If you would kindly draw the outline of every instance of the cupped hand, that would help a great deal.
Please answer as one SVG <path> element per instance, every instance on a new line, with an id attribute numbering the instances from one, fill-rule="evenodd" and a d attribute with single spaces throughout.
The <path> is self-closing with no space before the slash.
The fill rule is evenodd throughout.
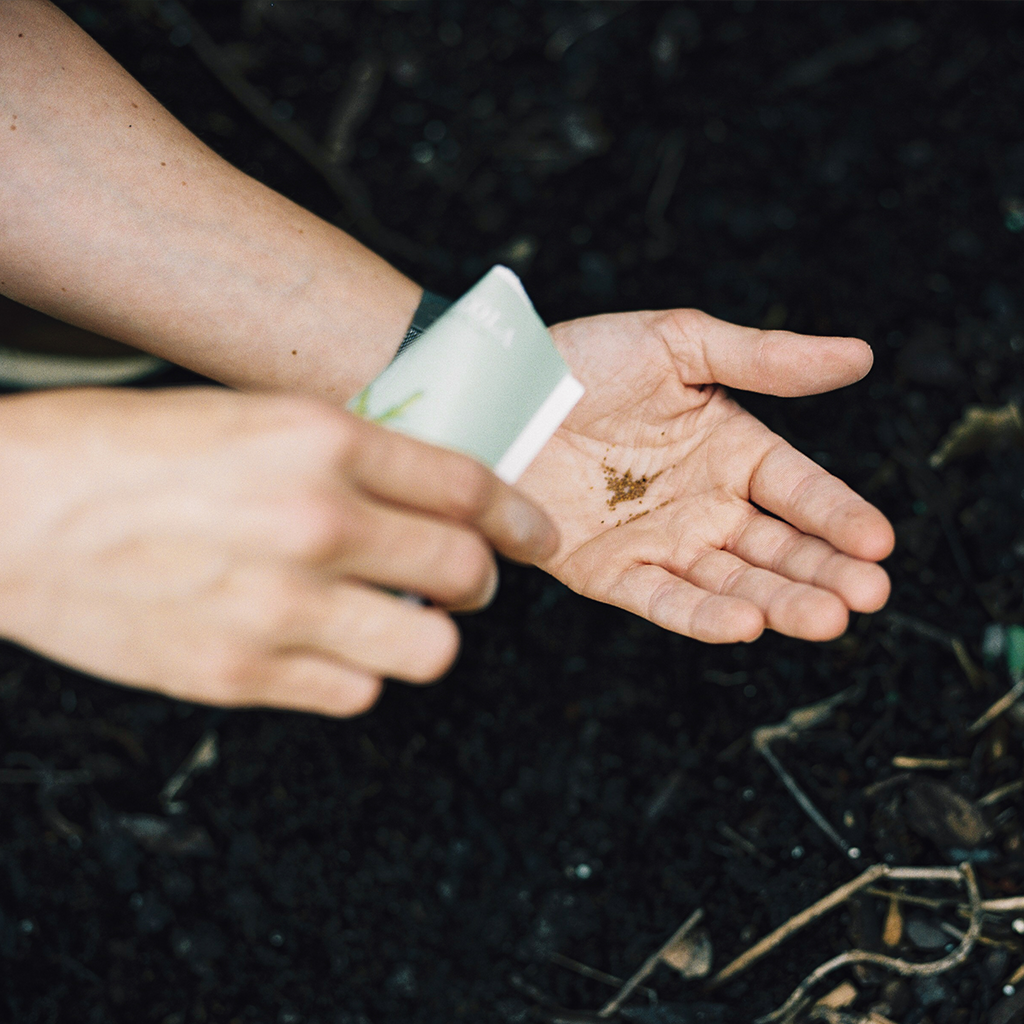
<path id="1" fill-rule="evenodd" d="M 893 530 L 884 515 L 733 402 L 721 385 L 780 396 L 812 395 L 852 383 L 867 374 L 872 362 L 871 349 L 859 339 L 800 335 L 738 327 L 694 310 L 603 315 L 560 324 L 551 329 L 557 346 L 587 393 L 519 483 L 554 520 L 561 536 L 556 552 L 537 563 L 579 593 L 632 611 L 663 627 L 708 642 L 750 641 L 767 628 L 795 637 L 823 641 L 844 632 L 850 611 L 879 610 L 889 595 L 889 579 L 877 562 L 892 552 Z"/>
<path id="2" fill-rule="evenodd" d="M 316 401 L 197 388 L 155 392 L 88 390 L 41 393 L 0 399 L 0 473 L 5 484 L 0 510 L 0 634 L 94 675 L 200 702 L 288 707 L 341 715 L 360 713 L 376 701 L 384 676 L 425 683 L 446 672 L 458 652 L 458 631 L 446 612 L 403 599 L 398 593 L 417 593 L 448 609 L 477 608 L 491 599 L 497 578 L 491 546 L 519 561 L 545 560 L 556 544 L 555 529 L 531 503 L 471 459 L 396 434 Z"/>

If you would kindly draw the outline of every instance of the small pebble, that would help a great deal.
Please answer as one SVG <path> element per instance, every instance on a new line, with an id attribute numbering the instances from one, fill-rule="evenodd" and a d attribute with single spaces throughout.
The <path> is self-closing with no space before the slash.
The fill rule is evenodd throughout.
<path id="1" fill-rule="evenodd" d="M 793 859 L 799 859 L 803 857 L 805 852 L 804 848 L 799 845 L 793 847 L 791 851 L 791 855 Z"/>
<path id="2" fill-rule="evenodd" d="M 1016 993 L 1016 989 L 1014 985 L 1010 984 L 1003 985 L 1002 993 L 1006 996 L 1012 996 Z"/>
<path id="3" fill-rule="evenodd" d="M 575 867 L 575 874 L 578 879 L 585 880 L 590 878 L 592 873 L 591 867 L 585 863 L 581 863 Z"/>
<path id="4" fill-rule="evenodd" d="M 1024 934 L 1024 918 L 1018 918 L 1013 921 L 1011 926 L 1014 932 L 1018 934 Z"/>
<path id="5" fill-rule="evenodd" d="M 914 946 L 921 950 L 936 950 L 945 948 L 949 940 L 948 934 L 930 922 L 915 915 L 905 922 L 905 933 Z"/>

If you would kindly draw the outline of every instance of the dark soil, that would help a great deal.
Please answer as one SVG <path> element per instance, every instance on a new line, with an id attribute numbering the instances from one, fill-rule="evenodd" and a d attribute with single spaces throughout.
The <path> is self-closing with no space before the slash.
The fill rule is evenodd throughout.
<path id="1" fill-rule="evenodd" d="M 172 5 L 65 1 L 64 7 L 187 125 L 241 168 L 364 238 L 427 286 L 455 296 L 498 259 L 516 266 L 548 321 L 605 310 L 693 305 L 735 322 L 867 337 L 877 357 L 870 379 L 835 396 L 785 401 L 751 397 L 748 404 L 780 432 L 880 505 L 898 528 L 890 612 L 856 619 L 844 639 L 816 646 L 770 635 L 751 646 L 705 647 L 576 596 L 539 572 L 508 566 L 494 607 L 464 623 L 465 651 L 450 679 L 426 691 L 393 684 L 372 714 L 351 722 L 269 712 L 221 713 L 95 682 L 11 646 L 0 649 L 4 812 L 0 826 L 1 1018 L 16 1022 L 423 1024 L 559 1019 L 538 1000 L 593 1011 L 614 991 L 551 963 L 556 952 L 625 978 L 695 909 L 703 906 L 717 966 L 870 863 L 945 865 L 973 859 L 985 899 L 1020 894 L 1024 872 L 1020 792 L 982 808 L 987 828 L 966 836 L 977 798 L 1022 776 L 1022 716 L 1004 715 L 975 736 L 966 726 L 1010 687 L 1005 662 L 996 656 L 972 684 L 949 642 L 956 635 L 979 666 L 987 626 L 1022 622 L 1024 450 L 1004 444 L 933 469 L 927 458 L 965 406 L 1023 399 L 1024 9 L 1020 4 L 280 3 L 191 2 L 188 9 L 274 104 L 276 116 L 319 139 L 358 59 L 383 74 L 349 163 L 373 207 L 342 201 L 310 166 L 244 110 L 200 64 Z M 777 1006 L 813 967 L 855 945 L 926 960 L 942 956 L 951 936 L 926 949 L 940 922 L 966 927 L 954 911 L 904 908 L 919 924 L 891 950 L 880 941 L 888 902 L 867 895 L 803 931 L 733 983 L 710 994 L 661 966 L 650 979 L 665 1007 L 657 1017 L 639 995 L 623 1020 L 745 1022 Z M 928 981 L 902 982 L 879 970 L 840 971 L 817 994 L 849 977 L 860 993 L 851 1020 L 875 1003 L 898 1024 L 1022 1021 L 1024 1003 L 1005 986 L 1024 958 L 1022 939 L 1001 916 L 962 966 Z M 748 742 L 752 729 L 856 683 L 862 689 L 828 722 L 774 748 L 830 821 L 864 854 L 851 863 L 806 817 Z M 172 816 L 157 795 L 206 730 L 216 733 L 220 762 L 193 780 Z M 896 755 L 962 759 L 881 788 Z M 916 885 L 919 896 L 951 896 L 954 889 Z M 954 792 L 973 803 L 950 820 Z"/>

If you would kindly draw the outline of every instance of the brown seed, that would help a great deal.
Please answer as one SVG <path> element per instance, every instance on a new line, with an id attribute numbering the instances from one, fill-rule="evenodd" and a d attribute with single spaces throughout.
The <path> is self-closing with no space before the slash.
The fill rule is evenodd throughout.
<path id="1" fill-rule="evenodd" d="M 645 475 L 639 478 L 634 478 L 631 471 L 627 469 L 623 474 L 602 462 L 602 467 L 605 477 L 606 487 L 612 496 L 606 501 L 609 508 L 613 508 L 620 502 L 642 499 L 646 493 L 648 486 L 661 475 L 662 470 L 649 477 Z"/>

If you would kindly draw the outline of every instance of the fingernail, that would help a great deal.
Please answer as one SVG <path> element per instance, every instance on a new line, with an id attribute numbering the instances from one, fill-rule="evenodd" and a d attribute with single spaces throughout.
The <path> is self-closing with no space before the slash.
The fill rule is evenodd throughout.
<path id="1" fill-rule="evenodd" d="M 514 494 L 508 510 L 508 521 L 514 533 L 518 545 L 539 556 L 549 553 L 557 544 L 557 532 L 548 517 L 527 500 L 518 494 Z"/>

